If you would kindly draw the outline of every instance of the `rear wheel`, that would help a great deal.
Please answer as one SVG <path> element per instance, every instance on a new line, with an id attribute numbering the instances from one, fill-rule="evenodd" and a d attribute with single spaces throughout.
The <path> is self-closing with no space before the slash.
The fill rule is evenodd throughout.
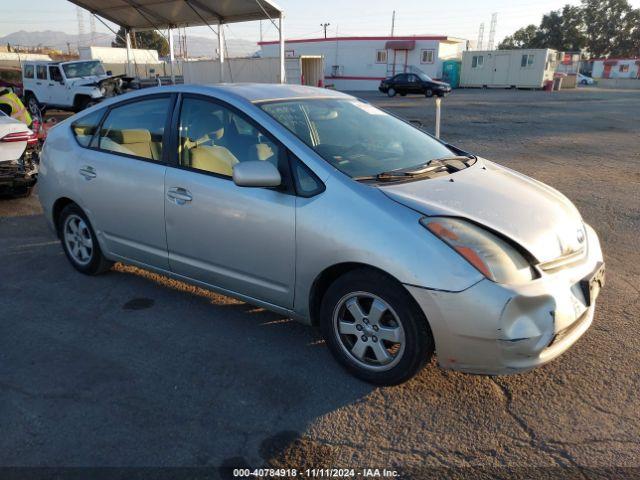
<path id="1" fill-rule="evenodd" d="M 104 272 L 110 269 L 113 263 L 105 258 L 102 253 L 94 231 L 88 219 L 82 210 L 76 204 L 69 204 L 62 211 L 58 220 L 58 230 L 62 243 L 65 254 L 75 269 L 87 275 L 96 275 Z"/>
<path id="2" fill-rule="evenodd" d="M 404 287 L 391 278 L 377 271 L 363 269 L 350 272 L 337 279 L 328 289 L 322 301 L 321 314 L 321 326 L 324 338 L 335 357 L 352 374 L 365 381 L 380 385 L 394 385 L 410 379 L 423 367 L 433 354 L 434 346 L 432 335 L 424 315 Z"/>
<path id="3" fill-rule="evenodd" d="M 41 109 L 41 107 L 37 99 L 33 93 L 29 92 L 26 95 L 26 105 L 31 115 L 38 115 Z"/>
<path id="4" fill-rule="evenodd" d="M 433 90 L 431 88 L 427 88 L 425 92 L 425 96 L 428 98 L 432 97 L 434 94 Z"/>
<path id="5" fill-rule="evenodd" d="M 390 97 L 394 97 L 396 94 L 397 93 L 395 89 L 393 88 L 389 88 L 388 92 L 387 90 L 387 95 Z"/>

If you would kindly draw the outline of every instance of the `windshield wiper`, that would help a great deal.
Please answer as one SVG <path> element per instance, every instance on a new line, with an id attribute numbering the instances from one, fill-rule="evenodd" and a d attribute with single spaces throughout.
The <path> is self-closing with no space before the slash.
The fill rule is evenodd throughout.
<path id="1" fill-rule="evenodd" d="M 473 158 L 466 156 L 452 156 L 433 159 L 423 164 L 415 166 L 383 172 L 379 173 L 375 178 L 381 180 L 404 178 L 412 178 L 422 176 L 427 176 L 434 173 L 438 173 L 444 171 L 458 171 L 462 169 L 455 165 L 453 162 L 460 162 L 469 167 L 469 162 Z"/>

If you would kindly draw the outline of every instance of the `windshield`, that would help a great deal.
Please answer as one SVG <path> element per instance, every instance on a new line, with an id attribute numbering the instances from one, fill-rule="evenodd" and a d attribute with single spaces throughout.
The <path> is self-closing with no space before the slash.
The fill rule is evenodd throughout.
<path id="1" fill-rule="evenodd" d="M 74 78 L 92 76 L 100 76 L 106 74 L 100 61 L 88 61 L 86 62 L 78 62 L 63 64 L 62 67 L 67 78 Z"/>
<path id="2" fill-rule="evenodd" d="M 259 106 L 302 140 L 333 166 L 353 178 L 375 176 L 386 171 L 408 168 L 423 164 L 433 159 L 453 156 L 452 151 L 422 131 L 367 103 L 354 99 L 297 99 L 265 103 Z"/>
<path id="3" fill-rule="evenodd" d="M 419 78 L 420 76 L 420 80 L 424 80 L 426 82 L 432 82 L 431 77 L 425 73 L 420 72 L 417 74 Z"/>

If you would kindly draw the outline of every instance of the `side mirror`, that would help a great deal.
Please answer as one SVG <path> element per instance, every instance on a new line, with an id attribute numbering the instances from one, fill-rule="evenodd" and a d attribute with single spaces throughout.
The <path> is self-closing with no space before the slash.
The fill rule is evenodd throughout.
<path id="1" fill-rule="evenodd" d="M 112 70 L 107 70 L 106 73 L 106 75 L 111 76 L 113 75 Z"/>
<path id="2" fill-rule="evenodd" d="M 236 185 L 243 187 L 276 187 L 282 184 L 282 178 L 277 168 L 271 163 L 267 161 L 255 160 L 237 163 L 233 166 L 233 180 Z"/>

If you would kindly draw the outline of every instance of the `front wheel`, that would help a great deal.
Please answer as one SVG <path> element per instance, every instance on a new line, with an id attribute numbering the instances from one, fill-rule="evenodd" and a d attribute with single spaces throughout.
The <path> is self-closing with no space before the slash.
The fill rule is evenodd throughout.
<path id="1" fill-rule="evenodd" d="M 396 90 L 393 88 L 389 88 L 387 92 L 387 95 L 390 97 L 394 97 L 396 94 Z"/>
<path id="2" fill-rule="evenodd" d="M 322 301 L 321 314 L 321 326 L 324 338 L 335 357 L 353 375 L 365 381 L 379 385 L 393 385 L 404 382 L 414 376 L 434 354 L 434 344 L 432 334 L 423 313 L 403 286 L 382 273 L 363 269 L 350 272 L 337 279 L 329 288 Z"/>
<path id="3" fill-rule="evenodd" d="M 76 204 L 69 204 L 62 211 L 58 220 L 58 230 L 62 243 L 63 249 L 68 259 L 74 268 L 80 272 L 89 275 L 96 275 L 111 269 L 112 263 L 104 257 L 101 250 L 95 233 L 88 219 L 83 211 Z"/>

